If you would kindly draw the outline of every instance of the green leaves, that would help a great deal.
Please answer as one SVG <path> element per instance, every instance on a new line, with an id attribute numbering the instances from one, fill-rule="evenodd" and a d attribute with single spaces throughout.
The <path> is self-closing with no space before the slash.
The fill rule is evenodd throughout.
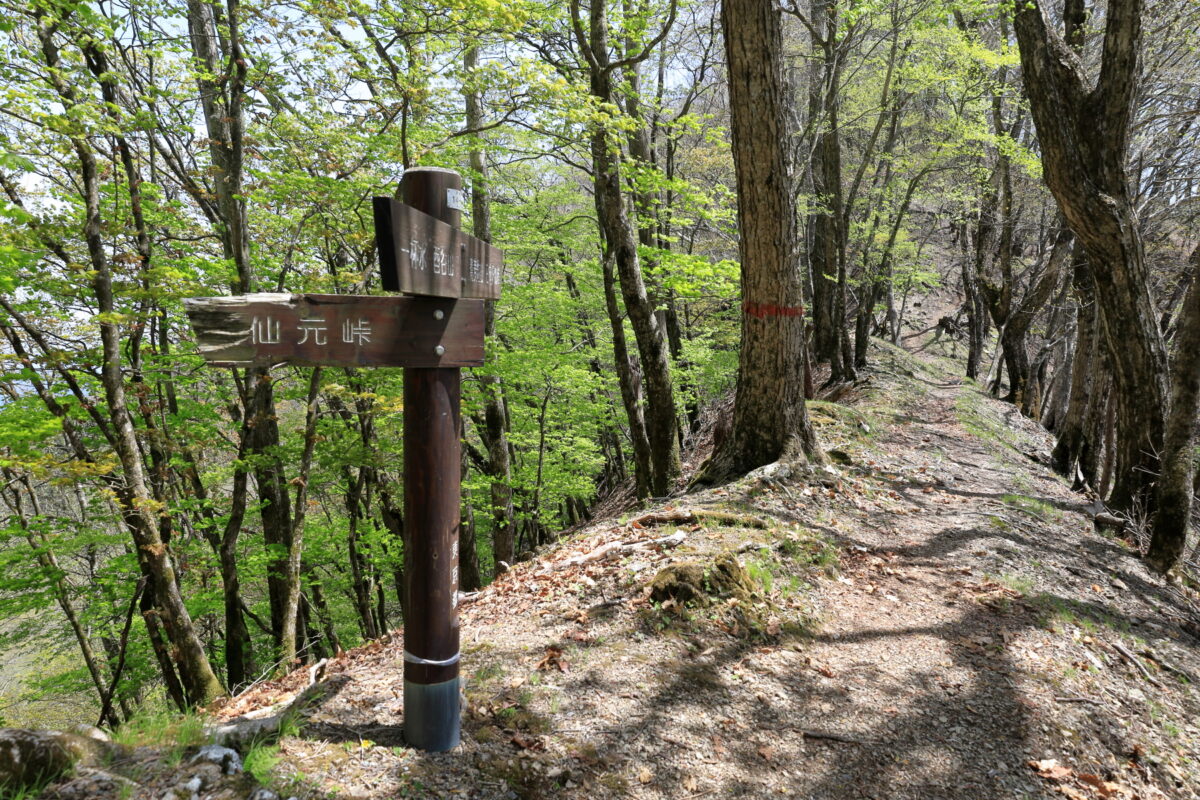
<path id="1" fill-rule="evenodd" d="M 18 467 L 34 463 L 45 464 L 47 441 L 61 432 L 62 421 L 48 412 L 38 397 L 26 395 L 0 405 L 0 467 Z M 24 379 L 19 371 L 12 377 L 19 381 Z"/>

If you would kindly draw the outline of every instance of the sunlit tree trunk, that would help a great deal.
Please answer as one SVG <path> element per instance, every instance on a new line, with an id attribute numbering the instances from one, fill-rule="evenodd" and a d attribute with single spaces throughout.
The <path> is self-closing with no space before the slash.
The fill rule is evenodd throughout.
<path id="1" fill-rule="evenodd" d="M 626 195 L 622 184 L 620 143 L 606 125 L 598 122 L 591 133 L 591 153 L 596 202 L 605 248 L 604 258 L 615 267 L 622 298 L 635 336 L 646 400 L 644 417 L 650 464 L 649 490 L 656 496 L 664 496 L 672 490 L 681 470 L 679 436 L 667 341 L 664 328 L 648 295 L 638 255 L 636 231 L 629 217 Z M 591 95 L 602 103 L 614 103 L 613 73 L 616 69 L 631 66 L 648 55 L 673 24 L 675 11 L 673 3 L 658 38 L 633 55 L 616 62 L 611 59 L 607 10 L 604 2 L 594 2 L 590 7 L 586 32 L 577 2 L 572 2 L 572 16 L 577 42 L 588 65 Z"/>
<path id="2" fill-rule="evenodd" d="M 83 236 L 90 268 L 90 288 L 95 300 L 101 350 L 99 375 L 105 401 L 106 433 L 121 469 L 116 498 L 124 521 L 134 538 L 139 565 L 150 582 L 157 611 L 172 645 L 171 657 L 178 670 L 188 705 L 201 705 L 225 693 L 212 668 L 179 589 L 174 560 L 167 543 L 161 537 L 156 502 L 148 486 L 140 446 L 127 401 L 122 363 L 122 343 L 108 252 L 103 236 L 105 227 L 101 212 L 100 172 L 95 152 L 86 137 L 77 134 L 70 137 L 71 147 L 77 159 L 84 210 Z M 37 13 L 38 38 L 54 91 L 67 107 L 74 107 L 81 99 L 60 68 L 60 50 L 55 38 L 57 27 L 40 9 Z"/>
<path id="3" fill-rule="evenodd" d="M 780 11 L 770 0 L 722 0 L 721 13 L 728 67 L 733 150 L 738 192 L 739 251 L 743 302 L 738 378 L 732 430 L 713 459 L 710 475 L 737 474 L 779 459 L 791 447 L 820 462 L 822 456 L 807 414 L 804 392 L 804 317 L 802 272 L 796 250 L 797 226 L 790 148 Z"/>
<path id="4" fill-rule="evenodd" d="M 1044 178 L 1067 221 L 1087 253 L 1096 287 L 1097 302 L 1103 307 L 1100 328 L 1115 379 L 1117 467 L 1109 504 L 1124 512 L 1153 512 L 1155 476 L 1159 473 L 1168 395 L 1166 352 L 1150 293 L 1139 222 L 1130 195 L 1126 161 L 1138 70 L 1138 49 L 1141 33 L 1142 0 L 1111 0 L 1107 7 L 1100 74 L 1093 85 L 1067 41 L 1053 29 L 1040 4 L 1018 4 L 1015 25 L 1025 83 L 1041 146 Z"/>
<path id="5" fill-rule="evenodd" d="M 484 424 L 479 431 L 488 452 L 487 470 L 491 479 L 490 494 L 494 562 L 499 572 L 499 561 L 512 565 L 514 557 L 514 509 L 512 495 L 512 471 L 507 431 L 507 410 L 503 384 L 497 375 L 486 374 L 481 376 L 480 383 L 485 397 Z M 491 201 L 487 161 L 481 144 L 473 142 L 468 154 L 472 177 L 471 195 L 473 236 L 491 243 Z M 472 45 L 464 53 L 464 67 L 467 73 L 467 86 L 465 90 L 466 124 L 469 129 L 478 130 L 484 124 L 480 91 L 472 84 L 478 64 L 478 49 Z M 485 313 L 485 337 L 495 337 L 495 301 L 487 301 Z"/>
<path id="6" fill-rule="evenodd" d="M 187 24 L 213 172 L 211 179 L 223 255 L 236 267 L 236 280 L 231 288 L 236 295 L 258 290 L 251 262 L 248 217 L 244 190 L 245 150 L 245 99 L 248 64 L 241 37 L 241 9 L 239 0 L 226 0 L 224 25 L 219 29 L 213 4 L 202 0 L 187 0 Z M 284 468 L 278 456 L 279 437 L 272 377 L 264 367 L 247 370 L 243 402 L 250 424 L 255 481 L 260 499 L 264 541 L 281 554 L 267 562 L 267 581 L 273 635 L 277 647 L 281 649 L 288 598 L 295 588 L 288 585 L 289 566 L 287 554 L 291 549 L 292 524 L 289 492 Z M 298 480 L 307 481 L 307 475 L 299 475 Z"/>

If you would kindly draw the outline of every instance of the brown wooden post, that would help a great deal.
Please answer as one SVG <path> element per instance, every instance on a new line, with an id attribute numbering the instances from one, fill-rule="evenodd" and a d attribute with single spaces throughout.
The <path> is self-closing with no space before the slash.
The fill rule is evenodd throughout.
<path id="1" fill-rule="evenodd" d="M 460 368 L 405 368 L 404 373 L 404 499 L 407 548 L 405 570 L 407 615 L 404 630 L 404 735 L 411 747 L 441 753 L 458 745 L 460 738 L 459 624 L 457 611 L 458 559 L 461 484 L 460 403 Z M 446 169 L 416 168 L 405 171 L 401 184 L 403 202 L 458 229 L 460 223 L 462 176 Z"/>
<path id="2" fill-rule="evenodd" d="M 416 296 L 388 297 L 277 293 L 188 299 L 186 303 L 200 354 L 211 364 L 234 366 L 289 364 L 404 367 L 404 438 L 406 566 L 404 660 L 405 736 L 412 746 L 435 753 L 456 747 L 460 738 L 459 634 L 457 608 L 461 475 L 460 367 L 482 365 L 484 353 L 484 298 L 498 299 L 502 281 L 503 252 L 459 230 L 463 199 L 459 174 L 434 167 L 407 170 L 400 188 L 405 203 L 381 196 L 372 200 L 383 289 Z"/>

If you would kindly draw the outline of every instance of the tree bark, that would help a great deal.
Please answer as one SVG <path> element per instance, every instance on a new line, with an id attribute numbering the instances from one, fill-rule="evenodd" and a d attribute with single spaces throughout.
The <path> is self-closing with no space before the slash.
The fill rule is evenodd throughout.
<path id="1" fill-rule="evenodd" d="M 1096 344 L 1096 310 L 1092 281 L 1085 254 L 1078 251 L 1074 256 L 1072 281 L 1077 305 L 1076 345 L 1071 367 L 1071 386 L 1067 408 L 1059 425 L 1059 435 L 1051 457 L 1053 469 L 1074 481 L 1077 466 L 1082 458 L 1086 441 L 1090 430 L 1088 409 L 1093 402 L 1092 386 L 1097 369 Z"/>
<path id="2" fill-rule="evenodd" d="M 620 392 L 628 423 L 630 439 L 634 457 L 634 470 L 636 493 L 640 500 L 652 495 L 651 480 L 651 450 L 644 417 L 640 375 L 636 360 L 629 354 L 623 320 L 617 295 L 616 278 L 611 258 L 606 254 L 602 254 L 602 269 L 606 309 L 612 333 L 613 358 Z"/>
<path id="3" fill-rule="evenodd" d="M 497 566 L 499 562 L 514 563 L 514 509 L 512 495 L 512 473 L 507 432 L 507 411 L 503 385 L 499 376 L 492 374 L 480 375 L 480 384 L 485 398 L 484 424 L 479 431 L 488 452 L 487 470 L 490 477 L 490 507 L 492 519 L 493 559 Z M 468 155 L 472 176 L 471 194 L 472 212 L 472 233 L 477 238 L 490 243 L 492 239 L 490 222 L 491 204 L 488 167 L 483 148 L 477 141 L 470 146 Z M 482 97 L 473 85 L 464 90 L 467 128 L 478 129 L 483 126 Z M 495 335 L 495 301 L 487 301 L 485 307 L 485 338 L 492 339 Z M 478 49 L 472 45 L 464 53 L 464 66 L 470 82 L 478 64 Z M 500 567 L 494 566 L 494 574 L 498 574 Z"/>
<path id="4" fill-rule="evenodd" d="M 646 397 L 645 424 L 650 453 L 650 493 L 663 497 L 672 490 L 681 470 L 679 436 L 668 348 L 664 328 L 648 295 L 638 256 L 636 233 L 629 217 L 620 166 L 621 149 L 612 132 L 602 123 L 596 123 L 591 135 L 591 152 L 597 209 L 604 240 L 605 258 L 615 266 L 625 307 L 633 329 L 639 355 Z M 613 72 L 617 67 L 627 67 L 646 57 L 666 33 L 674 19 L 675 7 L 672 3 L 669 17 L 657 39 L 639 53 L 616 62 L 611 61 L 606 8 L 604 2 L 593 2 L 590 8 L 588 30 L 584 33 L 577 0 L 572 1 L 572 15 L 577 41 L 589 66 L 590 92 L 601 103 L 614 103 Z"/>
<path id="5" fill-rule="evenodd" d="M 461 472 L 462 500 L 459 533 L 459 589 L 466 592 L 477 591 L 482 585 L 476 539 L 475 513 L 470 489 L 466 485 L 469 459 L 464 447 Z"/>
<path id="6" fill-rule="evenodd" d="M 148 488 L 137 435 L 128 407 L 122 370 L 122 342 L 117 317 L 111 270 L 103 237 L 104 225 L 100 211 L 100 177 L 93 147 L 83 136 L 73 136 L 70 141 L 79 163 L 85 215 L 83 233 L 91 269 L 90 285 L 96 301 L 101 348 L 100 377 L 107 410 L 108 435 L 122 470 L 117 500 L 124 521 L 134 537 L 139 564 L 150 581 L 158 611 L 172 645 L 171 654 L 178 669 L 188 705 L 202 705 L 226 693 L 212 669 L 179 589 L 174 562 L 168 547 L 160 535 L 156 501 Z M 54 40 L 56 25 L 49 23 L 43 11 L 38 12 L 38 32 L 43 56 L 51 74 L 51 82 L 63 102 L 72 108 L 78 101 L 75 91 L 59 68 L 59 50 Z"/>
<path id="7" fill-rule="evenodd" d="M 1035 397 L 1031 396 L 1031 368 L 1028 351 L 1027 337 L 1034 320 L 1061 285 L 1065 267 L 1070 261 L 1073 237 L 1069 229 L 1064 228 L 1059 231 L 1045 266 L 1021 299 L 1012 309 L 1005 320 L 1000 342 L 1004 352 L 1009 375 L 1010 387 L 1008 400 L 1019 407 L 1027 416 L 1031 415 Z M 1032 394 L 1037 395 L 1036 387 Z"/>
<path id="8" fill-rule="evenodd" d="M 793 445 L 818 462 L 822 456 L 806 410 L 804 391 L 804 348 L 805 324 L 802 276 L 796 248 L 797 227 L 786 101 L 780 10 L 769 0 L 722 0 L 721 13 L 728 67 L 733 150 L 738 193 L 739 250 L 743 304 L 739 365 L 733 425 L 721 451 L 715 455 L 710 476 L 741 473 L 778 459 Z"/>
<path id="9" fill-rule="evenodd" d="M 965 371 L 966 377 L 972 380 L 978 380 L 988 325 L 988 314 L 979 284 L 975 257 L 970 248 L 970 240 L 964 222 L 961 240 L 961 274 L 967 323 L 968 351 Z"/>
<path id="10" fill-rule="evenodd" d="M 847 295 L 845 205 L 843 201 L 839 96 L 841 71 L 837 48 L 836 0 L 812 0 L 813 46 L 820 56 L 813 61 L 813 75 L 810 82 L 810 115 L 819 122 L 811 165 L 813 189 L 820 207 L 813 217 L 809 268 L 812 274 L 814 313 L 814 353 L 819 360 L 828 361 L 831 367 L 830 382 L 852 380 L 855 376 L 846 320 Z"/>
<path id="11" fill-rule="evenodd" d="M 1150 566 L 1162 573 L 1169 571 L 1178 561 L 1184 550 L 1193 502 L 1196 454 L 1194 446 L 1200 409 L 1200 281 L 1193 281 L 1178 315 L 1176 349 L 1172 365 L 1172 383 L 1170 412 L 1166 422 L 1161 472 L 1157 489 L 1157 502 L 1152 524 L 1151 540 L 1146 559 Z M 1194 265 L 1200 265 L 1200 246 L 1190 256 Z"/>
<path id="12" fill-rule="evenodd" d="M 226 29 L 219 32 L 213 4 L 199 0 L 187 0 L 187 23 L 213 171 L 212 192 L 216 199 L 217 226 L 225 258 L 234 264 L 237 276 L 232 288 L 235 294 L 251 293 L 256 287 L 250 256 L 248 216 L 243 188 L 244 164 L 244 108 L 248 59 L 242 49 L 240 26 L 240 0 L 226 0 Z M 289 494 L 283 465 L 278 456 L 279 434 L 276 418 L 272 380 L 266 368 L 255 368 L 247 371 L 247 396 L 242 399 L 246 414 L 253 422 L 250 430 L 256 484 L 260 498 L 264 540 L 283 554 L 291 550 L 292 525 Z M 267 581 L 273 635 L 277 648 L 281 648 L 288 595 L 287 577 L 288 563 L 286 555 L 269 560 Z"/>
<path id="13" fill-rule="evenodd" d="M 377 639 L 382 631 L 377 626 L 371 600 L 372 591 L 370 566 L 360 547 L 359 527 L 362 522 L 361 503 L 365 480 L 363 471 L 354 472 L 347 468 L 345 472 L 348 485 L 345 501 L 346 508 L 349 519 L 348 530 L 348 559 L 351 573 L 352 595 L 362 634 L 365 640 Z"/>
<path id="14" fill-rule="evenodd" d="M 1115 378 L 1117 471 L 1108 504 L 1123 512 L 1154 513 L 1154 485 L 1164 441 L 1164 419 L 1168 397 L 1166 352 L 1150 293 L 1139 222 L 1130 198 L 1126 162 L 1137 76 L 1143 0 L 1111 0 L 1107 8 L 1100 74 L 1092 89 L 1079 58 L 1065 39 L 1052 29 L 1044 10 L 1036 3 L 1017 4 L 1015 26 L 1025 83 L 1041 146 L 1044 177 L 1067 221 L 1087 253 L 1101 307 L 1100 330 Z"/>
<path id="15" fill-rule="evenodd" d="M 284 580 L 284 604 L 279 656 L 285 670 L 289 668 L 300 652 L 297 631 L 301 600 L 301 567 L 303 548 L 303 529 L 307 508 L 307 483 L 317 436 L 318 400 L 322 371 L 322 367 L 315 367 L 311 370 L 308 388 L 302 450 L 299 472 L 301 476 L 295 494 L 295 505 L 291 520 L 292 528 L 288 544 Z"/>

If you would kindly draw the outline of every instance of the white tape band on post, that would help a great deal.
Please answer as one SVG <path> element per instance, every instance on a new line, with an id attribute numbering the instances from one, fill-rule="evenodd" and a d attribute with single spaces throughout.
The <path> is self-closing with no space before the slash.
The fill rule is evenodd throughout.
<path id="1" fill-rule="evenodd" d="M 420 658 L 405 650 L 403 657 L 406 662 L 422 665 L 433 666 L 448 666 L 459 662 L 461 657 L 461 652 L 457 653 L 448 659 L 442 660 L 431 660 Z"/>

